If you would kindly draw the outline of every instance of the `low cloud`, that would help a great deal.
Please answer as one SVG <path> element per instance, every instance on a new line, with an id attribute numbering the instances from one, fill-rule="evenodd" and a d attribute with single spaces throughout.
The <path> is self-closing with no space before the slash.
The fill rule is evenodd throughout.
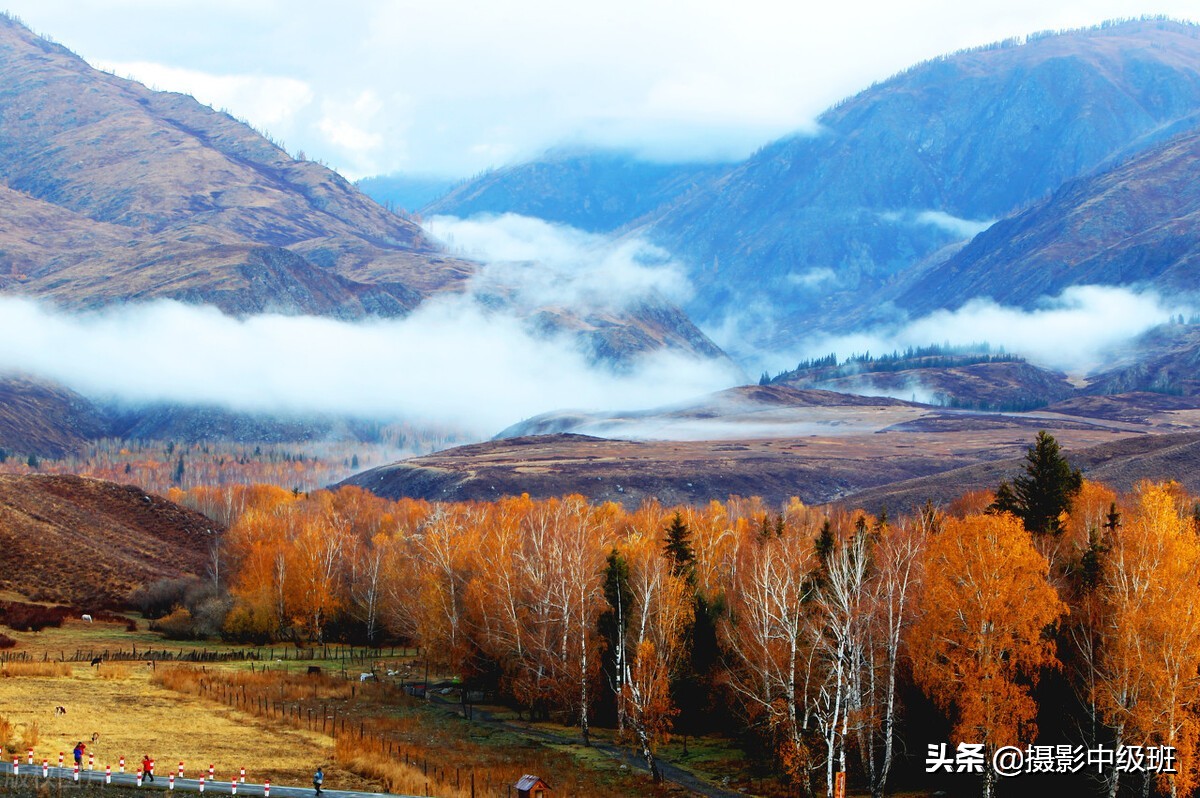
<path id="1" fill-rule="evenodd" d="M 166 301 L 117 307 L 81 315 L 67 314 L 26 298 L 0 297 L 0 372 L 22 372 L 57 381 L 91 397 L 131 403 L 164 402 L 220 405 L 234 410 L 291 413 L 321 412 L 370 418 L 433 422 L 488 435 L 520 419 L 562 406 L 593 408 L 656 406 L 724 388 L 738 381 L 730 365 L 665 351 L 645 356 L 620 375 L 589 362 L 569 338 L 540 339 L 514 315 L 490 313 L 468 298 L 459 296 L 430 300 L 404 319 L 352 323 L 327 318 L 263 315 L 236 320 L 213 309 Z"/>
<path id="2" fill-rule="evenodd" d="M 883 353 L 932 344 L 967 345 L 984 342 L 1021 355 L 1036 364 L 1077 374 L 1085 374 L 1106 363 L 1106 354 L 1180 312 L 1191 312 L 1189 307 L 1171 303 L 1154 292 L 1111 286 L 1079 286 L 1066 289 L 1058 296 L 1045 299 L 1033 310 L 1002 306 L 988 299 L 974 299 L 956 310 L 942 310 L 902 324 L 877 327 L 852 334 L 811 338 L 798 348 L 790 362 L 835 352 L 842 358 L 855 353 Z"/>
<path id="3" fill-rule="evenodd" d="M 892 224 L 923 225 L 935 227 L 959 239 L 970 239 L 992 226 L 996 220 L 973 220 L 957 217 L 944 211 L 931 209 L 919 211 L 889 211 L 878 214 L 881 219 Z"/>
<path id="4" fill-rule="evenodd" d="M 972 238 L 990 227 L 996 220 L 979 221 L 960 218 L 939 210 L 926 210 L 917 214 L 916 221 L 921 224 L 931 225 L 964 239 Z"/>
<path id="5" fill-rule="evenodd" d="M 826 267 L 814 267 L 802 273 L 789 273 L 786 278 L 788 283 L 807 289 L 811 289 L 837 282 L 837 274 L 833 269 Z"/>
<path id="6" fill-rule="evenodd" d="M 426 221 L 426 230 L 452 252 L 487 264 L 471 285 L 477 293 L 499 292 L 511 297 L 521 307 L 557 306 L 591 309 L 620 310 L 645 301 L 684 303 L 691 295 L 691 288 L 682 265 L 670 257 L 669 253 L 638 238 L 614 239 L 536 218 L 514 214 L 480 215 L 467 219 L 441 215 Z"/>

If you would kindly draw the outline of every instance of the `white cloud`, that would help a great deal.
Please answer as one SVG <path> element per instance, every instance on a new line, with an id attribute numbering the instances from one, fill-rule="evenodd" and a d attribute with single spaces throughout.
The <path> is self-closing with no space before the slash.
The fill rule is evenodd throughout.
<path id="1" fill-rule="evenodd" d="M 351 323 L 327 318 L 264 315 L 235 320 L 213 309 L 166 301 L 117 307 L 80 316 L 49 309 L 30 299 L 0 296 L 0 372 L 25 372 L 57 381 L 90 396 L 134 402 L 157 401 L 219 405 L 243 411 L 319 412 L 442 423 L 487 436 L 520 419 L 563 406 L 591 408 L 656 406 L 728 387 L 738 378 L 728 364 L 663 351 L 647 356 L 621 376 L 589 363 L 569 338 L 546 339 L 534 335 L 514 316 L 488 313 L 466 297 L 444 297 L 427 302 L 405 319 Z"/>
<path id="2" fill-rule="evenodd" d="M 971 238 L 990 227 L 996 220 L 979 221 L 960 218 L 943 211 L 933 210 L 926 210 L 917 214 L 916 219 L 918 223 L 930 225 L 946 231 L 961 238 Z"/>
<path id="3" fill-rule="evenodd" d="M 544 305 L 583 308 L 620 309 L 643 300 L 657 302 L 666 299 L 679 304 L 690 298 L 691 288 L 682 265 L 671 259 L 669 253 L 638 238 L 615 239 L 530 217 L 507 214 L 476 216 L 466 220 L 448 216 L 433 217 L 426 222 L 426 231 L 454 253 L 488 264 L 472 282 L 475 292 L 513 292 L 519 305 L 528 309 Z"/>
<path id="4" fill-rule="evenodd" d="M 879 327 L 848 335 L 816 337 L 805 342 L 783 365 L 787 369 L 798 360 L 836 352 L 841 359 L 855 353 L 883 353 L 932 344 L 966 345 L 985 342 L 1023 356 L 1037 364 L 1078 374 L 1086 373 L 1103 363 L 1107 351 L 1168 320 L 1174 314 L 1191 310 L 1181 305 L 1174 304 L 1152 292 L 1139 292 L 1128 288 L 1107 286 L 1079 286 L 1066 289 L 1060 296 L 1044 299 L 1036 309 L 1030 310 L 1003 306 L 987 299 L 973 299 L 955 311 L 942 310 L 901 325 Z"/>
<path id="5" fill-rule="evenodd" d="M 804 288 L 815 288 L 828 283 L 836 282 L 837 278 L 836 272 L 832 269 L 827 267 L 814 267 L 802 273 L 789 273 L 786 278 L 787 282 Z"/>

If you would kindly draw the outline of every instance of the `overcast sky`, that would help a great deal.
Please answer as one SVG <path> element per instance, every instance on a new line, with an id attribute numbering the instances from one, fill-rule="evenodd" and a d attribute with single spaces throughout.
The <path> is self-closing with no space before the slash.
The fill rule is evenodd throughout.
<path id="1" fill-rule="evenodd" d="M 972 0 L 844 0 L 840 2 L 665 0 L 345 0 L 335 3 L 306 0 L 8 0 L 7 9 L 32 27 L 100 66 L 160 88 L 188 92 L 271 133 L 294 154 L 300 149 L 353 178 L 393 172 L 462 176 L 531 156 L 553 145 L 579 143 L 621 146 L 664 159 L 741 158 L 771 139 L 811 125 L 814 117 L 833 102 L 918 61 L 951 51 L 1040 30 L 1079 27 L 1113 18 L 1155 14 L 1197 19 L 1196 0 Z"/>

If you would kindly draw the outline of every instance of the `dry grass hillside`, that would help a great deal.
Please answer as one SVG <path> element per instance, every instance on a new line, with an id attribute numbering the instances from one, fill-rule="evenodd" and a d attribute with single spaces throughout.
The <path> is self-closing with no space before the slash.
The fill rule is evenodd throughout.
<path id="1" fill-rule="evenodd" d="M 132 486 L 81 477 L 40 475 L 21 476 L 0 475 L 0 590 L 10 590 L 31 598 L 97 608 L 122 601 L 133 588 L 161 579 L 202 573 L 212 539 L 221 531 L 212 520 Z"/>

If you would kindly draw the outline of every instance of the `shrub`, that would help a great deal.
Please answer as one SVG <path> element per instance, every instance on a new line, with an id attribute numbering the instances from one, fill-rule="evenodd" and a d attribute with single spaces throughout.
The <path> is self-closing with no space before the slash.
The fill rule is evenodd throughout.
<path id="1" fill-rule="evenodd" d="M 183 607 L 179 607 L 168 615 L 150 623 L 150 630 L 159 632 L 169 639 L 176 640 L 187 640 L 194 639 L 195 635 L 192 612 Z"/>

